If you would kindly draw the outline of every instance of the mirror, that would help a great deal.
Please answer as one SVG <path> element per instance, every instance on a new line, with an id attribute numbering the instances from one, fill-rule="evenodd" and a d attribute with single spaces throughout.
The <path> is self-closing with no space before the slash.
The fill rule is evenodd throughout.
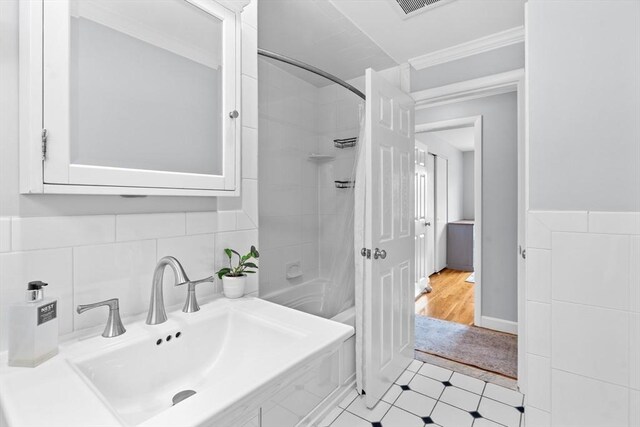
<path id="1" fill-rule="evenodd" d="M 222 91 L 223 29 L 221 20 L 185 0 L 71 0 L 70 5 L 70 164 L 213 175 L 223 175 L 223 107 Z"/>

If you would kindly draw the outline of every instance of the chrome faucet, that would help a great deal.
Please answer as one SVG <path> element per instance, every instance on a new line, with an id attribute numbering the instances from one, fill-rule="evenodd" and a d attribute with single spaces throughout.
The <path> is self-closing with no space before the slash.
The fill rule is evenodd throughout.
<path id="1" fill-rule="evenodd" d="M 175 286 L 188 285 L 188 291 L 186 300 L 182 311 L 186 313 L 197 312 L 200 308 L 196 299 L 195 288 L 197 284 L 215 281 L 213 276 L 201 280 L 191 281 L 178 260 L 171 256 L 166 256 L 159 261 L 154 271 L 150 304 L 146 324 L 153 325 L 164 323 L 167 319 L 163 297 L 163 283 L 164 269 L 168 266 L 173 270 L 175 278 Z"/>
<path id="2" fill-rule="evenodd" d="M 109 306 L 109 313 L 108 320 L 102 335 L 103 337 L 108 338 L 115 337 L 124 334 L 126 330 L 121 320 L 119 312 L 119 300 L 116 298 L 111 299 L 91 304 L 81 305 L 77 305 L 77 313 L 80 314 L 91 309 L 103 306 Z"/>

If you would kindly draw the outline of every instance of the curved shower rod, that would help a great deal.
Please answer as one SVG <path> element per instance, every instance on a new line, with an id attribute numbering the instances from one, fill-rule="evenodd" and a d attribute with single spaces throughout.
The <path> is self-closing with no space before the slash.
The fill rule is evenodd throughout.
<path id="1" fill-rule="evenodd" d="M 264 56 L 275 60 L 283 62 L 308 71 L 317 75 L 321 76 L 342 86 L 355 94 L 364 100 L 366 100 L 365 94 L 353 86 L 335 76 L 315 67 L 300 61 L 272 52 L 258 48 L 258 55 Z"/>

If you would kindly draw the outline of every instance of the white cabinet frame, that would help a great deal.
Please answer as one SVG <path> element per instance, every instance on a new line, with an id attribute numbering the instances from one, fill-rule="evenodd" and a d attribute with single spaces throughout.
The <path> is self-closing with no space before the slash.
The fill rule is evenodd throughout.
<path id="1" fill-rule="evenodd" d="M 20 2 L 20 189 L 22 194 L 85 194 L 205 196 L 236 196 L 240 195 L 241 117 L 233 119 L 227 114 L 235 110 L 241 112 L 241 36 L 240 7 L 228 8 L 213 0 L 184 0 L 222 20 L 223 44 L 222 54 L 224 67 L 222 88 L 223 136 L 223 175 L 212 175 L 71 164 L 69 159 L 70 147 L 70 76 L 69 71 L 70 47 L 70 0 L 34 0 Z M 43 140 L 43 129 L 47 130 L 45 151 Z"/>

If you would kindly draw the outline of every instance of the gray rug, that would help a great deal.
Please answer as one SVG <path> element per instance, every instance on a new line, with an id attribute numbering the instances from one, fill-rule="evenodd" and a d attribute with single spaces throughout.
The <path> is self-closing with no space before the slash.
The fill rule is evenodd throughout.
<path id="1" fill-rule="evenodd" d="M 517 378 L 517 336 L 482 328 L 416 315 L 415 350 L 431 354 L 500 374 L 512 378 Z"/>

